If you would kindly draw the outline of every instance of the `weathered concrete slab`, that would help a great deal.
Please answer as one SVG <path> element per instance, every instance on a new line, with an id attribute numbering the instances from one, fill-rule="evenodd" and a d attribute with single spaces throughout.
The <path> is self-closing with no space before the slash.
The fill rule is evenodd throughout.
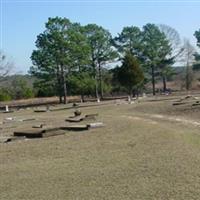
<path id="1" fill-rule="evenodd" d="M 32 128 L 42 128 L 46 125 L 44 124 L 40 124 L 36 125 L 33 125 Z"/>
<path id="2" fill-rule="evenodd" d="M 28 138 L 39 138 L 52 136 L 64 134 L 65 132 L 58 127 L 55 128 L 41 129 L 38 128 L 38 129 L 33 128 L 29 129 L 16 131 L 14 132 L 14 136 L 24 136 Z"/>
<path id="3" fill-rule="evenodd" d="M 34 110 L 34 112 L 47 112 L 49 110 L 43 109 L 36 109 L 38 110 Z"/>
<path id="4" fill-rule="evenodd" d="M 95 117 L 99 115 L 96 113 L 94 114 L 88 114 L 84 116 L 72 116 L 68 117 L 65 121 L 70 122 L 80 122 L 84 120 L 90 120 L 90 119 L 94 120 L 97 118 Z"/>
<path id="5" fill-rule="evenodd" d="M 189 103 L 187 102 L 176 102 L 171 105 L 177 106 L 175 105 L 181 105 Z"/>
<path id="6" fill-rule="evenodd" d="M 94 117 L 98 116 L 98 113 L 93 113 L 95 114 L 88 114 L 84 116 L 86 117 Z"/>
<path id="7" fill-rule="evenodd" d="M 80 122 L 85 118 L 83 117 L 76 117 L 74 118 L 68 118 L 64 121 L 71 122 Z"/>
<path id="8" fill-rule="evenodd" d="M 87 125 L 72 125 L 68 126 L 64 126 L 59 128 L 63 130 L 74 131 L 82 131 L 90 129 L 89 128 L 89 126 Z"/>
<path id="9" fill-rule="evenodd" d="M 200 103 L 196 103 L 192 104 L 192 106 L 199 106 L 200 104 Z"/>
<path id="10" fill-rule="evenodd" d="M 89 114 L 85 115 L 84 120 L 91 120 L 89 119 L 95 120 L 98 115 L 97 113 L 93 114 Z"/>

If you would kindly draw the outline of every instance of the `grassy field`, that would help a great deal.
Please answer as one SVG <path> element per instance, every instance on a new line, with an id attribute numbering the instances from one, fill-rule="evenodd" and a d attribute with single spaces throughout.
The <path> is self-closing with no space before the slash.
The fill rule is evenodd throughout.
<path id="1" fill-rule="evenodd" d="M 5 200 L 63 200 L 67 199 L 74 200 L 103 200 L 114 199 L 124 200 L 128 199 L 141 200 L 195 200 L 200 199 L 200 130 L 199 125 L 191 122 L 197 122 L 200 111 L 196 108 L 195 112 L 188 106 L 176 107 L 172 106 L 172 100 L 164 101 L 146 101 L 138 103 L 117 105 L 113 102 L 108 102 L 108 105 L 97 106 L 81 108 L 83 113 L 99 113 L 98 121 L 104 122 L 105 127 L 82 132 L 69 132 L 64 135 L 41 139 L 37 139 L 14 142 L 6 144 L 0 144 L 0 199 Z M 63 124 L 66 117 L 72 114 L 73 110 L 63 110 L 47 113 L 35 113 L 30 109 L 7 114 L 0 114 L 0 120 L 6 117 L 26 118 L 35 117 L 37 120 L 33 122 L 12 122 L 1 125 L 3 134 L 9 135 L 16 129 L 23 127 L 28 127 L 32 124 L 43 122 L 51 126 Z M 184 120 L 180 121 L 172 120 L 177 118 Z M 192 123 L 185 123 L 186 120 Z"/>

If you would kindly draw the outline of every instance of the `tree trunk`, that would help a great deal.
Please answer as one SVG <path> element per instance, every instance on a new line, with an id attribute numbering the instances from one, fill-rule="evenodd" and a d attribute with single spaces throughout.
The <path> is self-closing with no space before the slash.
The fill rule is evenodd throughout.
<path id="1" fill-rule="evenodd" d="M 151 67 L 152 71 L 152 83 L 153 95 L 155 95 L 155 77 L 154 66 Z"/>
<path id="2" fill-rule="evenodd" d="M 190 87 L 189 73 L 189 65 L 187 62 L 186 71 L 186 90 L 188 91 Z"/>
<path id="3" fill-rule="evenodd" d="M 64 102 L 62 103 L 66 104 L 67 102 L 67 94 L 66 81 L 65 73 L 63 73 L 63 87 L 64 91 L 63 89 L 64 95 Z"/>
<path id="4" fill-rule="evenodd" d="M 129 94 L 132 99 L 133 95 L 134 92 L 132 87 L 129 87 Z"/>
<path id="5" fill-rule="evenodd" d="M 97 102 L 99 102 L 99 98 L 98 85 L 98 79 L 96 74 L 95 79 L 95 90 Z"/>
<path id="6" fill-rule="evenodd" d="M 64 81 L 63 85 L 64 89 L 64 102 L 62 103 L 66 104 L 67 102 L 67 91 L 66 84 L 65 77 L 63 77 Z"/>
<path id="7" fill-rule="evenodd" d="M 99 94 L 98 81 L 98 76 L 97 69 L 98 68 L 94 67 L 95 75 L 95 90 L 97 102 L 101 101 L 100 100 L 99 98 Z"/>
<path id="8" fill-rule="evenodd" d="M 163 92 L 166 92 L 167 88 L 166 83 L 166 78 L 163 74 L 162 79 L 163 77 Z"/>
<path id="9" fill-rule="evenodd" d="M 132 91 L 132 97 L 135 97 L 136 95 L 136 90 L 134 88 Z"/>
<path id="10" fill-rule="evenodd" d="M 84 102 L 84 94 L 81 94 L 81 102 Z"/>
<path id="11" fill-rule="evenodd" d="M 99 102 L 99 98 L 98 87 L 98 77 L 97 68 L 94 57 L 92 60 L 93 71 L 93 75 L 95 80 L 95 97 L 96 95 L 97 102 Z"/>
<path id="12" fill-rule="evenodd" d="M 62 97 L 59 93 L 59 102 L 61 105 L 62 101 Z"/>
<path id="13" fill-rule="evenodd" d="M 62 77 L 63 91 L 64 100 L 63 103 L 66 104 L 67 103 L 67 99 L 66 96 L 67 98 L 67 94 L 66 81 L 65 73 L 63 67 L 63 66 L 61 66 Z"/>
<path id="14" fill-rule="evenodd" d="M 136 91 L 136 97 L 138 100 L 139 96 L 139 90 L 137 86 Z"/>
<path id="15" fill-rule="evenodd" d="M 59 102 L 61 105 L 62 101 L 62 78 L 59 74 L 58 82 L 58 86 L 59 98 Z"/>
<path id="16" fill-rule="evenodd" d="M 62 78 L 60 75 L 59 65 L 57 65 L 57 81 L 58 87 L 57 87 L 59 98 L 59 103 L 62 103 L 62 86 L 61 82 Z"/>
<path id="17" fill-rule="evenodd" d="M 103 98 L 103 90 L 102 77 L 102 72 L 100 62 L 98 66 L 99 73 L 99 77 L 100 89 L 100 96 L 102 100 Z"/>
<path id="18" fill-rule="evenodd" d="M 128 102 L 129 103 L 131 103 L 133 95 L 133 91 L 132 88 L 129 88 Z"/>

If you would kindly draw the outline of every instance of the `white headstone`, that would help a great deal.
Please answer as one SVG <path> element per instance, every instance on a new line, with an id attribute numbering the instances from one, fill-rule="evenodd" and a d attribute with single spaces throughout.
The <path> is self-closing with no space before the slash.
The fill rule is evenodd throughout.
<path id="1" fill-rule="evenodd" d="M 128 96 L 128 102 L 131 103 L 131 96 Z"/>
<path id="2" fill-rule="evenodd" d="M 9 113 L 9 108 L 7 104 L 5 107 L 7 113 L 8 111 Z"/>

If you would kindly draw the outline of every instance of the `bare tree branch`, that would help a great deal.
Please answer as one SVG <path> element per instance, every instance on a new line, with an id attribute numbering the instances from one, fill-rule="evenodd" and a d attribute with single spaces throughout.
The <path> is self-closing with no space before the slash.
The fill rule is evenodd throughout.
<path id="1" fill-rule="evenodd" d="M 158 25 L 158 26 L 161 32 L 163 32 L 166 36 L 169 41 L 170 44 L 172 48 L 172 55 L 169 57 L 174 57 L 176 62 L 179 62 L 180 57 L 182 57 L 182 52 L 183 54 L 184 49 L 182 45 L 182 44 L 179 33 L 173 28 L 169 26 L 164 24 L 162 24 Z"/>
<path id="2" fill-rule="evenodd" d="M 0 79 L 6 76 L 12 71 L 13 67 L 13 63 L 11 61 L 7 60 L 7 58 L 4 53 L 0 50 Z"/>

